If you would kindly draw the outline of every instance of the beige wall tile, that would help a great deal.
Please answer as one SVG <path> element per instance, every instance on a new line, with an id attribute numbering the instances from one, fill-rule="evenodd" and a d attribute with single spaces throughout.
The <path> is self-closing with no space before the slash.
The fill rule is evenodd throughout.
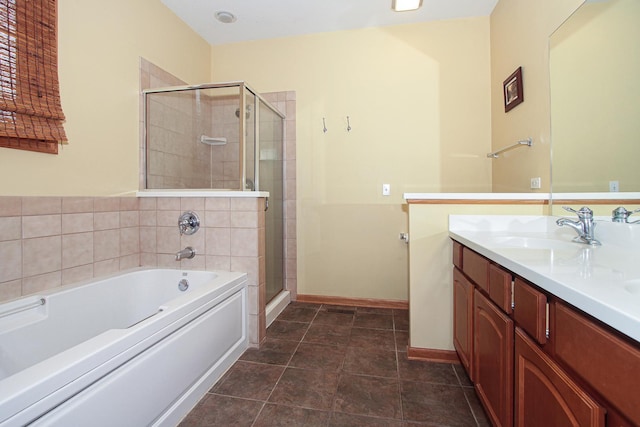
<path id="1" fill-rule="evenodd" d="M 130 255 L 119 257 L 119 270 L 125 270 L 138 267 L 140 266 L 140 257 L 138 253 Z"/>
<path id="2" fill-rule="evenodd" d="M 119 271 L 119 258 L 113 258 L 103 261 L 95 262 L 93 266 L 94 272 L 94 277 L 99 277 L 115 273 Z"/>
<path id="3" fill-rule="evenodd" d="M 254 257 L 237 257 L 233 256 L 235 257 L 231 257 L 231 271 L 243 272 L 247 273 L 248 277 L 248 286 L 259 286 L 260 271 L 259 273 L 260 262 L 258 258 Z"/>
<path id="4" fill-rule="evenodd" d="M 24 278 L 22 282 L 22 294 L 25 295 L 41 292 L 45 290 L 52 289 L 61 286 L 61 271 L 55 271 L 50 273 L 29 277 Z"/>
<path id="5" fill-rule="evenodd" d="M 173 227 L 176 234 L 179 234 L 178 221 L 182 211 L 176 210 L 166 210 L 162 211 L 157 211 L 157 223 L 158 227 Z"/>
<path id="6" fill-rule="evenodd" d="M 176 269 L 180 267 L 180 263 L 175 260 L 175 255 L 171 254 L 157 254 L 157 264 L 159 268 L 165 268 Z"/>
<path id="7" fill-rule="evenodd" d="M 139 226 L 139 211 L 120 211 L 120 223 L 121 227 L 135 227 Z"/>
<path id="8" fill-rule="evenodd" d="M 94 211 L 94 198 L 90 197 L 63 197 L 62 200 L 62 213 L 89 213 Z"/>
<path id="9" fill-rule="evenodd" d="M 247 257 L 257 257 L 259 254 L 259 250 L 258 246 L 259 242 L 259 234 L 258 229 L 239 228 L 237 229 L 230 229 L 231 254 L 232 256 Z"/>
<path id="10" fill-rule="evenodd" d="M 181 211 L 195 211 L 199 216 L 205 209 L 205 199 L 198 197 L 188 197 L 184 198 L 181 198 Z"/>
<path id="11" fill-rule="evenodd" d="M 259 215 L 257 211 L 237 211 L 235 212 L 231 212 L 230 219 L 230 226 L 233 228 L 255 228 L 259 226 Z"/>
<path id="12" fill-rule="evenodd" d="M 0 196 L 0 217 L 9 216 L 18 216 L 22 215 L 22 197 Z"/>
<path id="13" fill-rule="evenodd" d="M 157 199 L 154 197 L 142 197 L 139 201 L 139 207 L 141 211 L 155 211 L 157 208 Z"/>
<path id="14" fill-rule="evenodd" d="M 259 203 L 257 198 L 231 198 L 230 210 L 235 211 L 254 211 L 258 210 Z"/>
<path id="15" fill-rule="evenodd" d="M 231 271 L 231 258 L 228 256 L 214 256 L 206 255 L 206 260 L 205 265 L 207 270 Z"/>
<path id="16" fill-rule="evenodd" d="M 4 282 L 0 283 L 0 301 L 5 301 L 16 298 L 20 297 L 22 293 L 22 280 L 14 280 L 12 281 Z"/>
<path id="17" fill-rule="evenodd" d="M 139 224 L 142 226 L 153 226 L 153 227 L 157 226 L 157 211 L 153 210 L 154 211 L 140 211 Z"/>
<path id="18" fill-rule="evenodd" d="M 92 264 L 94 260 L 94 237 L 92 232 L 88 232 L 86 233 L 81 233 L 65 235 L 62 236 L 62 268 L 65 269 L 88 264 Z"/>
<path id="19" fill-rule="evenodd" d="M 88 232 L 93 231 L 94 227 L 94 213 L 75 213 L 73 214 L 63 214 L 61 220 L 62 218 L 62 233 L 65 234 L 73 233 Z"/>
<path id="20" fill-rule="evenodd" d="M 59 197 L 22 197 L 22 215 L 41 215 L 60 214 L 62 211 L 62 199 Z"/>
<path id="21" fill-rule="evenodd" d="M 114 230 L 94 231 L 94 262 L 117 258 L 120 256 L 120 231 L 117 229 Z"/>
<path id="22" fill-rule="evenodd" d="M 56 271 L 61 269 L 62 261 L 62 243 L 61 236 L 42 237 L 23 240 L 23 255 L 22 259 L 23 267 L 23 278 L 34 276 Z"/>
<path id="23" fill-rule="evenodd" d="M 180 236 L 176 226 L 174 229 L 173 227 L 157 227 L 157 250 L 159 254 L 174 254 L 181 249 L 180 246 Z"/>
<path id="24" fill-rule="evenodd" d="M 230 211 L 230 198 L 222 198 L 214 197 L 212 198 L 207 198 L 205 201 L 205 209 L 208 211 Z"/>
<path id="25" fill-rule="evenodd" d="M 226 228 L 207 228 L 205 231 L 206 247 L 205 252 L 208 255 L 228 256 L 231 255 L 231 250 L 230 229 Z"/>
<path id="26" fill-rule="evenodd" d="M 206 211 L 205 217 L 205 221 L 206 227 L 227 228 L 231 226 L 231 216 L 229 211 Z"/>
<path id="27" fill-rule="evenodd" d="M 22 221 L 20 216 L 10 217 L 0 217 L 0 241 L 17 240 L 22 238 Z"/>
<path id="28" fill-rule="evenodd" d="M 140 251 L 143 253 L 155 253 L 157 250 L 157 236 L 156 227 L 140 227 Z"/>
<path id="29" fill-rule="evenodd" d="M 139 208 L 139 199 L 136 197 L 120 197 L 119 200 L 119 210 L 124 211 L 137 211 Z"/>
<path id="30" fill-rule="evenodd" d="M 57 214 L 55 215 L 46 215 L 24 216 L 22 218 L 22 226 L 23 238 L 29 238 L 49 236 L 57 235 L 61 234 L 61 215 Z"/>
<path id="31" fill-rule="evenodd" d="M 62 276 L 61 281 L 62 285 L 65 285 L 87 280 L 93 278 L 93 263 L 88 264 L 62 270 Z"/>
<path id="32" fill-rule="evenodd" d="M 159 197 L 157 200 L 157 207 L 158 211 L 167 210 L 180 210 L 181 207 L 179 198 L 163 197 Z"/>
<path id="33" fill-rule="evenodd" d="M 116 229 L 120 227 L 120 217 L 119 212 L 112 211 L 114 212 L 96 212 L 94 215 L 94 230 L 98 231 L 101 230 Z"/>
<path id="34" fill-rule="evenodd" d="M 205 255 L 200 255 L 196 249 L 196 256 L 192 259 L 184 259 L 180 261 L 179 266 L 181 269 L 198 270 L 206 270 L 206 259 Z"/>
<path id="35" fill-rule="evenodd" d="M 120 202 L 119 198 L 115 197 L 100 197 L 94 199 L 94 212 L 116 212 L 120 210 Z"/>
<path id="36" fill-rule="evenodd" d="M 140 236 L 140 231 L 139 227 L 132 227 L 128 228 L 120 228 L 120 256 L 127 256 L 139 253 L 140 251 L 140 246 L 139 242 Z"/>
<path id="37" fill-rule="evenodd" d="M 12 241 L 8 241 L 0 242 L 0 267 L 0 282 L 6 282 L 16 280 L 22 277 L 22 240 L 14 240 Z"/>
<path id="38" fill-rule="evenodd" d="M 144 253 L 144 252 L 140 254 L 140 262 L 141 266 L 150 267 L 156 267 L 157 265 L 157 255 L 154 253 Z"/>
<path id="39" fill-rule="evenodd" d="M 182 235 L 180 239 L 180 249 L 190 246 L 197 250 L 199 254 L 206 254 L 205 245 L 205 230 L 201 229 L 194 234 L 190 235 Z"/>

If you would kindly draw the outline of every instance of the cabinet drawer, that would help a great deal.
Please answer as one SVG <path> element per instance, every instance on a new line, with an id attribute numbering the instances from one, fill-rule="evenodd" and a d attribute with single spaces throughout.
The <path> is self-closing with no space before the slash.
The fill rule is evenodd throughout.
<path id="1" fill-rule="evenodd" d="M 565 363 L 597 392 L 610 402 L 636 425 L 640 425 L 640 406 L 638 398 L 638 381 L 640 377 L 640 349 L 605 329 L 589 318 L 562 304 L 555 302 L 554 307 L 554 344 L 556 357 Z"/>
<path id="2" fill-rule="evenodd" d="M 488 292 L 488 277 L 489 261 L 485 258 L 469 249 L 465 247 L 463 249 L 463 272 L 482 289 L 486 292 Z"/>
<path id="3" fill-rule="evenodd" d="M 547 316 L 547 300 L 545 295 L 532 287 L 520 278 L 516 278 L 514 285 L 514 302 L 513 317 L 516 323 L 540 344 L 546 344 Z"/>
<path id="4" fill-rule="evenodd" d="M 463 246 L 459 243 L 455 241 L 453 241 L 453 251 L 452 258 L 454 266 L 462 270 L 462 257 L 463 259 L 462 250 Z"/>
<path id="5" fill-rule="evenodd" d="M 512 313 L 511 305 L 512 299 L 512 277 L 511 273 L 504 270 L 497 265 L 491 264 L 489 267 L 489 296 L 491 300 L 501 308 L 505 313 Z"/>
<path id="6" fill-rule="evenodd" d="M 515 388 L 518 401 L 515 405 L 515 425 L 520 427 L 561 426 L 604 427 L 605 423 L 605 409 L 583 390 L 520 329 L 516 327 L 515 334 Z"/>

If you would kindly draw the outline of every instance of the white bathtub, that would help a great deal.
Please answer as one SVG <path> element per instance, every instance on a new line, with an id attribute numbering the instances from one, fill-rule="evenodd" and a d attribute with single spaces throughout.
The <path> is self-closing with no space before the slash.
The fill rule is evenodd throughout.
<path id="1" fill-rule="evenodd" d="M 0 305 L 0 426 L 175 426 L 248 346 L 246 273 L 142 269 L 135 269 L 117 275 L 24 298 Z M 186 291 L 179 290 L 179 281 L 187 279 L 190 285 Z"/>

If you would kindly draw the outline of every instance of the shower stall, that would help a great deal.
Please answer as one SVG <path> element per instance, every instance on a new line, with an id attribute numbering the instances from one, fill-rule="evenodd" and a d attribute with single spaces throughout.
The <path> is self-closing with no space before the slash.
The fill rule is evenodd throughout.
<path id="1" fill-rule="evenodd" d="M 184 189 L 242 191 L 269 191 L 268 208 L 265 216 L 266 224 L 266 293 L 268 302 L 284 288 L 284 180 L 283 159 L 284 115 L 244 82 L 231 82 L 149 89 L 143 91 L 144 106 L 145 170 L 145 189 Z"/>

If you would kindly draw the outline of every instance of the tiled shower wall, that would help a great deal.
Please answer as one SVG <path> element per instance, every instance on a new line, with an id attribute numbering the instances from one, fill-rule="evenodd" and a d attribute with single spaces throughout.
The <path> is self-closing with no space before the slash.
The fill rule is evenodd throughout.
<path id="1" fill-rule="evenodd" d="M 292 299 L 296 300 L 297 290 L 297 259 L 296 214 L 296 91 L 283 91 L 281 92 L 261 93 L 262 97 L 286 115 L 284 127 L 284 192 L 283 196 L 284 204 L 284 210 L 285 260 L 285 288 L 291 292 Z M 187 84 L 165 70 L 141 57 L 140 62 L 140 88 L 143 89 L 182 85 Z M 140 105 L 140 188 L 144 189 L 145 154 L 144 149 L 142 99 Z M 226 170 L 228 174 L 233 169 L 234 153 L 239 153 L 237 149 L 231 150 L 231 146 L 225 150 L 225 146 L 212 148 L 223 153 L 214 153 L 216 157 L 226 159 Z M 237 133 L 238 129 L 237 124 L 230 124 L 231 120 L 236 120 L 235 114 L 236 100 L 233 107 L 229 104 L 225 113 L 224 101 L 222 109 L 218 107 L 212 107 L 213 115 L 222 114 Z M 225 170 L 225 165 L 214 165 L 214 179 L 219 179 L 222 172 L 224 182 Z M 218 136 L 214 134 L 209 136 Z"/>

